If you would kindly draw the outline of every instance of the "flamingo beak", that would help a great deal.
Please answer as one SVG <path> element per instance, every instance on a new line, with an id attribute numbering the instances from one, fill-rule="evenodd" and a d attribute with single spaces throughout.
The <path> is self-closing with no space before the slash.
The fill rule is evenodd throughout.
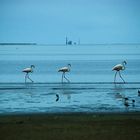
<path id="1" fill-rule="evenodd" d="M 34 64 L 33 66 L 32 64 L 31 67 L 35 68 Z"/>
<path id="2" fill-rule="evenodd" d="M 125 66 L 127 64 L 126 60 L 125 62 L 124 60 Z"/>
<path id="3" fill-rule="evenodd" d="M 71 64 L 67 64 L 70 66 L 71 68 Z"/>

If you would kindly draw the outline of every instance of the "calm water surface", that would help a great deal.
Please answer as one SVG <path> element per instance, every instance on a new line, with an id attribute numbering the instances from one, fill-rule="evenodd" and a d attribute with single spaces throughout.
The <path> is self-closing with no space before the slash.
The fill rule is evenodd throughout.
<path id="1" fill-rule="evenodd" d="M 8 46 L 0 46 L 0 114 L 9 113 L 16 113 L 49 112 L 47 113 L 56 112 L 113 112 L 136 111 L 140 111 L 140 97 L 138 97 L 137 91 L 140 87 L 140 71 L 140 45 L 97 45 L 83 46 L 51 46 L 40 45 L 30 46 Z M 127 60 L 127 65 L 126 70 L 122 72 L 122 77 L 126 80 L 126 84 L 121 83 L 114 85 L 113 83 L 114 73 L 111 68 L 116 64 L 117 64 L 123 61 L 123 60 Z M 71 72 L 66 75 L 71 82 L 70 84 L 65 83 L 61 85 L 61 73 L 57 72 L 59 68 L 68 64 L 68 63 L 72 63 Z M 24 73 L 22 73 L 22 69 L 30 66 L 32 64 L 36 65 L 34 72 L 29 76 L 34 80 L 34 84 L 29 83 L 25 84 L 24 81 Z M 123 103 L 123 99 L 117 96 L 119 92 L 122 97 L 129 97 L 130 106 L 126 108 Z M 133 99 L 135 99 L 135 106 L 132 106 L 131 101 Z M 117 82 L 122 82 L 118 77 Z M 60 95 L 58 100 L 56 94 Z"/>

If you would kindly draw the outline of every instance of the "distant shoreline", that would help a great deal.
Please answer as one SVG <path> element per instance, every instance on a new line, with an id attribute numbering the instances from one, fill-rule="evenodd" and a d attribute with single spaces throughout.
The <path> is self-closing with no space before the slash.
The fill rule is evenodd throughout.
<path id="1" fill-rule="evenodd" d="M 0 43 L 0 45 L 37 45 L 37 43 Z"/>
<path id="2" fill-rule="evenodd" d="M 39 43 L 0 43 L 1 46 L 4 45 L 2 46 L 7 45 L 12 45 L 10 46 L 15 45 L 33 45 L 48 46 L 88 46 L 103 45 L 140 45 L 140 43 L 89 43 L 75 44 L 70 45 L 62 44 L 53 44 Z"/>

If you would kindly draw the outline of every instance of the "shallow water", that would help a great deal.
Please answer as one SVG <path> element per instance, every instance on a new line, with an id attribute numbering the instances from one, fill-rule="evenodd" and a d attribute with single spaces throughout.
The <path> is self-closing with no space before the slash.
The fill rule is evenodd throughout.
<path id="1" fill-rule="evenodd" d="M 38 83 L 34 84 L 20 84 L 16 83 L 14 84 L 8 83 L 10 84 L 0 84 L 0 112 L 1 114 L 6 113 L 25 113 L 42 112 L 51 113 L 58 112 L 62 112 L 60 113 L 67 112 L 118 112 L 139 111 L 140 109 L 140 96 L 139 98 L 137 94 L 137 90 L 139 87 L 140 83 L 136 83 L 118 84 L 114 85 L 113 83 L 72 83 L 68 84 L 52 83 L 46 83 L 42 84 Z M 129 99 L 130 106 L 129 107 L 125 107 L 123 103 L 123 97 L 128 97 Z M 133 98 L 136 102 L 134 107 L 131 103 Z M 119 94 L 117 93 L 121 93 L 121 97 L 117 95 Z M 57 93 L 58 97 L 56 95 Z"/>
<path id="2" fill-rule="evenodd" d="M 113 112 L 136 111 L 140 111 L 140 97 L 138 97 L 137 91 L 140 87 L 139 79 L 140 75 L 139 69 L 140 69 L 140 45 L 115 45 L 71 46 L 45 46 L 41 45 L 29 46 L 25 46 L 0 46 L 0 114 L 9 113 L 18 113 L 49 112 L 47 113 L 56 112 Z M 127 60 L 127 65 L 126 70 L 121 73 L 126 82 L 126 84 L 121 83 L 116 85 L 113 83 L 114 73 L 111 68 L 116 64 L 122 62 L 123 60 Z M 68 64 L 69 62 L 72 65 L 71 70 L 66 76 L 72 82 L 69 84 L 67 83 L 61 84 L 61 73 L 57 72 L 59 68 Z M 29 76 L 34 80 L 34 84 L 30 83 L 24 84 L 24 78 L 25 74 L 22 73 L 22 69 L 30 66 L 32 63 L 36 66 L 33 73 Z M 130 106 L 125 108 L 122 97 L 123 97 L 129 97 Z M 131 101 L 133 99 L 135 99 L 135 106 L 132 106 Z M 119 92 L 123 96 L 121 97 L 117 97 Z M 117 81 L 122 82 L 118 76 Z M 60 95 L 58 100 L 56 94 Z"/>

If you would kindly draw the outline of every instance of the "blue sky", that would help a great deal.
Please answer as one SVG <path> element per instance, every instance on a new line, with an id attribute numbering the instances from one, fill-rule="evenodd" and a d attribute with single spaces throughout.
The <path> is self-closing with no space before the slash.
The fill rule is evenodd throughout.
<path id="1" fill-rule="evenodd" d="M 77 42 L 80 37 L 81 43 L 140 43 L 140 0 L 0 0 L 0 42 L 23 42 L 50 43 L 65 43 L 65 37 L 68 36 L 72 40 Z"/>

